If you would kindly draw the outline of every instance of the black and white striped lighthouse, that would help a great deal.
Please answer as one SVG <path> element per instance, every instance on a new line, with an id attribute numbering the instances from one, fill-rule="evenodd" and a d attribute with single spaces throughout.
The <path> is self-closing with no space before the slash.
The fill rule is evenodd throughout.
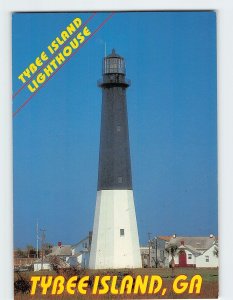
<path id="1" fill-rule="evenodd" d="M 103 79 L 99 81 L 99 85 L 102 89 L 102 107 L 101 124 L 100 145 L 99 162 L 98 185 L 96 205 L 89 267 L 93 269 L 122 268 L 138 268 L 142 266 L 141 259 L 136 218 L 132 186 L 131 166 L 129 140 L 126 94 L 126 90 L 130 84 L 126 78 L 125 63 L 124 58 L 115 53 L 114 48 L 111 54 L 104 58 L 103 63 Z"/>

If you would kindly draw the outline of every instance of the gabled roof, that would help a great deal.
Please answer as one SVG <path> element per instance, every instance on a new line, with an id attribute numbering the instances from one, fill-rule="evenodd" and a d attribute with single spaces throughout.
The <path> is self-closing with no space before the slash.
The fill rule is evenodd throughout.
<path id="1" fill-rule="evenodd" d="M 173 236 L 158 236 L 159 239 L 169 242 L 172 237 Z"/>
<path id="2" fill-rule="evenodd" d="M 39 258 L 32 263 L 34 264 L 42 264 L 42 260 L 43 259 Z M 50 263 L 50 259 L 48 257 L 44 257 L 43 261 L 44 265 L 46 263 Z"/>
<path id="3" fill-rule="evenodd" d="M 215 247 L 218 249 L 218 243 L 213 243 L 213 245 L 212 245 L 207 249 L 203 252 L 201 253 L 203 254 L 209 250 L 210 248 Z"/>
<path id="4" fill-rule="evenodd" d="M 48 256 L 70 256 L 72 254 L 71 249 L 71 245 L 63 245 L 59 246 L 53 246 L 52 251 Z"/>
<path id="5" fill-rule="evenodd" d="M 187 245 L 182 245 L 177 248 L 180 250 L 185 250 L 185 249 L 192 253 L 194 256 L 198 256 L 202 253 L 199 251 L 198 251 L 191 246 Z"/>
<path id="6" fill-rule="evenodd" d="M 168 243 L 168 246 L 176 245 L 178 248 L 183 242 L 183 244 L 191 249 L 193 249 L 196 251 L 204 251 L 210 248 L 215 242 L 215 237 L 185 237 L 180 236 L 176 237 L 172 237 Z"/>
<path id="7" fill-rule="evenodd" d="M 85 241 L 89 241 L 89 236 L 86 237 L 82 239 L 82 240 L 75 244 L 71 245 L 71 249 L 75 248 L 77 246 Z"/>

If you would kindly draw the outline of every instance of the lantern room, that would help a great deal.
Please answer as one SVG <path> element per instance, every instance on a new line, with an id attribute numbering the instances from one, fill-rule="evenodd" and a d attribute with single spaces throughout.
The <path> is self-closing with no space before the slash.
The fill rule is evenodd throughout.
<path id="1" fill-rule="evenodd" d="M 104 58 L 103 63 L 103 75 L 106 74 L 121 74 L 125 75 L 125 65 L 124 58 L 117 54 L 116 53 L 114 49 L 113 49 L 111 54 Z"/>

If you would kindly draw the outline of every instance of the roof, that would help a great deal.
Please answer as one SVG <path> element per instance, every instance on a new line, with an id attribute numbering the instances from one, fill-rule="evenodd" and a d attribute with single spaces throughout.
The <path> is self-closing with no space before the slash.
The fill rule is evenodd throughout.
<path id="1" fill-rule="evenodd" d="M 89 241 L 89 236 L 86 237 L 82 239 L 82 240 L 75 244 L 71 245 L 71 249 L 75 248 L 77 246 L 85 241 Z"/>
<path id="2" fill-rule="evenodd" d="M 72 254 L 71 249 L 71 245 L 63 245 L 59 246 L 53 246 L 52 251 L 48 256 L 70 256 Z"/>
<path id="3" fill-rule="evenodd" d="M 44 257 L 43 262 L 43 264 L 47 263 L 45 264 L 50 263 L 50 261 L 48 257 Z M 37 259 L 37 260 L 32 263 L 34 264 L 42 264 L 42 259 L 41 258 Z"/>
<path id="4" fill-rule="evenodd" d="M 112 49 L 112 53 L 107 56 L 107 58 L 123 58 L 115 52 L 115 49 Z"/>
<path id="5" fill-rule="evenodd" d="M 192 253 L 194 256 L 198 256 L 202 253 L 191 246 L 189 245 L 182 245 L 178 247 L 179 250 L 183 250 L 185 249 Z"/>
<path id="6" fill-rule="evenodd" d="M 214 245 L 212 245 L 207 249 L 203 252 L 201 253 L 203 254 L 207 251 L 213 247 L 217 248 L 218 250 L 218 243 L 216 242 L 214 243 L 212 244 Z"/>
<path id="7" fill-rule="evenodd" d="M 60 257 L 56 257 L 56 259 L 55 264 L 60 268 L 66 268 L 70 266 L 69 263 L 68 263 L 61 258 Z M 54 261 L 52 256 L 49 255 L 43 259 L 43 264 L 48 264 L 53 265 L 54 263 Z M 40 264 L 38 265 L 42 264 L 42 259 L 39 259 L 32 264 Z"/>
<path id="8" fill-rule="evenodd" d="M 167 241 L 169 242 L 172 237 L 173 236 L 158 236 L 158 238 L 162 240 Z"/>
<path id="9" fill-rule="evenodd" d="M 141 251 L 142 250 L 146 250 L 149 249 L 149 246 L 140 246 Z"/>
<path id="10" fill-rule="evenodd" d="M 216 240 L 214 236 L 212 237 L 184 237 L 181 236 L 177 237 L 172 237 L 168 243 L 168 245 L 175 245 L 179 247 L 183 241 L 183 244 L 193 250 L 200 250 L 204 251 L 208 249 L 214 244 Z"/>

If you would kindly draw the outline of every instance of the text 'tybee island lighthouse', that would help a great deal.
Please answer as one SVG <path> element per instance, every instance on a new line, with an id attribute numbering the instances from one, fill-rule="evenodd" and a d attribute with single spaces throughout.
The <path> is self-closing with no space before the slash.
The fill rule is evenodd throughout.
<path id="1" fill-rule="evenodd" d="M 126 90 L 129 84 L 125 77 L 125 65 L 124 58 L 120 57 L 113 49 L 111 54 L 104 58 L 103 63 L 103 80 L 98 84 L 102 89 L 102 108 L 99 163 L 98 187 L 95 212 L 93 233 L 89 265 L 90 269 L 125 268 L 138 268 L 142 267 L 139 243 L 132 185 L 128 125 L 126 95 Z"/>

